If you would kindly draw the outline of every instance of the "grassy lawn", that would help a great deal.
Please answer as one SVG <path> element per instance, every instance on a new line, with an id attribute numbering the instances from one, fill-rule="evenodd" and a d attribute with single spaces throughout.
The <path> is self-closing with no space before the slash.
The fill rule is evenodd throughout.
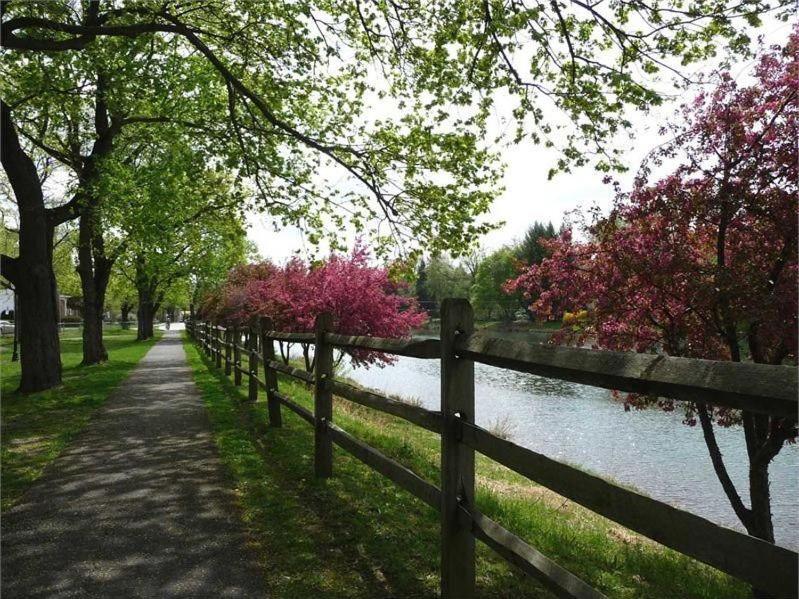
<path id="1" fill-rule="evenodd" d="M 15 392 L 19 384 L 20 370 L 19 362 L 11 362 L 10 339 L 4 338 L 0 344 L 0 367 L 2 371 L 2 401 L 0 405 L 0 434 L 2 438 L 2 467 L 0 475 L 0 484 L 2 488 L 2 510 L 6 510 L 17 502 L 25 491 L 41 474 L 45 466 L 58 456 L 73 436 L 84 428 L 95 409 L 100 406 L 116 386 L 142 358 L 155 341 L 135 342 L 135 330 L 114 330 L 105 332 L 105 343 L 109 353 L 109 361 L 105 364 L 87 367 L 79 366 L 82 356 L 82 342 L 78 334 L 71 330 L 61 338 L 61 353 L 63 368 L 63 385 L 59 388 L 28 395 L 21 395 Z"/>
<path id="2" fill-rule="evenodd" d="M 243 516 L 261 553 L 272 598 L 317 597 L 435 597 L 438 588 L 439 526 L 436 512 L 341 450 L 335 449 L 333 478 L 323 483 L 313 479 L 313 436 L 311 427 L 284 407 L 282 429 L 268 429 L 264 396 L 252 407 L 237 401 L 246 397 L 246 384 L 238 388 L 186 340 L 187 355 L 211 416 L 217 445 L 234 478 Z M 478 508 L 611 597 L 689 598 L 749 597 L 748 587 L 714 570 L 642 538 L 534 484 L 478 454 Z M 438 479 L 438 436 L 398 419 L 336 398 L 335 415 L 337 424 L 434 482 Z M 548 597 L 549 593 L 535 581 L 525 578 L 478 542 L 478 595 L 491 598 Z M 300 404 L 311 409 L 313 396 L 305 385 L 280 375 L 280 389 Z"/>

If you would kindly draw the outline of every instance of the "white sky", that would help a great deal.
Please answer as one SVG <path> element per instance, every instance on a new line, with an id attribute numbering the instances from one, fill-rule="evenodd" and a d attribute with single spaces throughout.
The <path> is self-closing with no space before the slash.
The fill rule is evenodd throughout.
<path id="1" fill-rule="evenodd" d="M 482 247 L 490 251 L 521 237 L 533 221 L 552 221 L 557 229 L 566 212 L 597 205 L 607 209 L 612 201 L 613 191 L 610 186 L 602 183 L 603 174 L 587 166 L 571 173 L 558 175 L 551 181 L 547 180 L 547 174 L 558 158 L 557 152 L 525 141 L 518 145 L 509 145 L 502 150 L 501 155 L 506 167 L 503 183 L 505 190 L 494 202 L 486 220 L 490 222 L 504 221 L 505 225 L 483 237 Z M 627 116 L 633 124 L 633 141 L 621 146 L 624 151 L 623 160 L 630 170 L 626 173 L 614 175 L 625 187 L 630 183 L 635 172 L 646 154 L 663 141 L 658 134 L 658 128 L 670 118 L 682 103 L 688 101 L 698 93 L 698 88 L 693 88 L 667 102 L 649 115 L 631 113 Z M 250 229 L 248 235 L 263 257 L 280 262 L 299 252 L 302 256 L 308 251 L 301 232 L 294 227 L 285 227 L 275 233 L 267 215 L 252 215 L 249 219 Z M 763 34 L 766 45 L 786 42 L 791 23 L 773 23 L 758 32 Z M 736 79 L 745 84 L 755 62 L 751 60 L 736 65 L 730 70 Z M 350 238 L 350 246 L 354 240 L 354 232 L 340 232 Z M 496 113 L 494 117 L 498 119 L 503 115 Z M 706 69 L 711 71 L 714 65 L 709 65 Z"/>

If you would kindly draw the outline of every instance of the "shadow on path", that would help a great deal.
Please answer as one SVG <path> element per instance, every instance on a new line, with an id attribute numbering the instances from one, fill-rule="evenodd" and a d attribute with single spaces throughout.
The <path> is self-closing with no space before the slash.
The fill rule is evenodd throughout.
<path id="1" fill-rule="evenodd" d="M 203 402 L 192 380 L 178 333 L 171 330 L 143 359 L 61 457 L 54 461 L 19 504 L 2 517 L 2 596 L 7 597 L 265 597 L 263 578 L 254 552 L 246 546 L 246 538 L 234 504 L 233 493 L 216 452 Z"/>

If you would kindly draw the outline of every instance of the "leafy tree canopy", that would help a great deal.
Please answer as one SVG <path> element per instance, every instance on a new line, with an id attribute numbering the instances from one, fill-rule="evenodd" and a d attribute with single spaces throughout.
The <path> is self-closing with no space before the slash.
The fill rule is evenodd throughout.
<path id="1" fill-rule="evenodd" d="M 427 277 L 426 288 L 429 294 L 439 304 L 443 299 L 453 297 L 468 298 L 471 281 L 471 275 L 462 267 L 453 263 L 444 256 L 433 256 L 427 266 Z"/>
<path id="2" fill-rule="evenodd" d="M 490 319 L 494 316 L 499 316 L 504 320 L 511 320 L 517 311 L 522 308 L 521 294 L 508 295 L 503 290 L 504 283 L 517 275 L 520 266 L 512 248 L 505 247 L 491 253 L 480 262 L 477 268 L 473 285 L 471 289 L 471 299 L 476 309 Z"/>
<path id="3" fill-rule="evenodd" d="M 681 121 L 669 128 L 676 137 L 656 153 L 652 161 L 677 165 L 667 176 L 654 180 L 649 163 L 643 167 L 630 193 L 619 192 L 612 213 L 601 219 L 596 212 L 588 227 L 589 241 L 574 241 L 569 230 L 546 243 L 552 258 L 531 267 L 507 287 L 528 294 L 535 310 L 545 313 L 564 307 L 570 310 L 588 309 L 585 321 L 561 331 L 558 337 L 618 350 L 661 351 L 671 355 L 738 361 L 746 359 L 768 364 L 797 363 L 797 291 L 799 284 L 797 201 L 799 197 L 796 144 L 799 133 L 799 58 L 799 29 L 797 25 L 784 48 L 776 47 L 762 55 L 755 69 L 757 84 L 741 88 L 729 74 L 722 74 L 720 85 L 684 107 Z M 700 403 L 686 403 L 686 424 L 700 424 L 717 476 L 735 512 L 750 534 L 774 542 L 768 466 L 784 445 L 797 437 L 796 418 L 770 416 Z M 749 506 L 745 505 L 728 473 L 714 434 L 714 422 L 724 427 L 742 423 L 749 461 Z M 627 402 L 638 407 L 654 405 L 673 411 L 675 402 L 655 397 L 629 396 Z"/>
<path id="4" fill-rule="evenodd" d="M 52 126 L 70 142 L 47 147 L 72 159 L 85 126 L 50 125 L 64 116 L 83 116 L 85 100 L 107 85 L 110 110 L 120 115 L 117 124 L 134 125 L 172 121 L 195 128 L 218 158 L 254 182 L 262 205 L 282 222 L 301 225 L 312 241 L 346 223 L 372 232 L 378 240 L 459 253 L 488 227 L 478 221 L 495 192 L 500 169 L 483 142 L 487 117 L 498 97 L 512 97 L 519 138 L 529 136 L 548 145 L 559 119 L 552 117 L 547 105 L 562 111 L 569 131 L 557 168 L 562 170 L 593 160 L 603 169 L 620 167 L 609 141 L 628 124 L 623 114 L 627 107 L 646 109 L 661 101 L 656 77 L 677 72 L 676 67 L 715 55 L 724 39 L 735 53 L 749 47 L 743 25 L 756 23 L 763 12 L 783 10 L 788 2 L 753 0 L 721 4 L 707 1 L 594 4 L 556 2 L 532 5 L 497 0 L 387 3 L 299 1 L 288 4 L 243 0 L 220 3 L 141 0 L 122 4 L 93 2 L 4 3 L 2 31 L 7 56 L 3 92 L 21 112 L 27 103 L 40 104 L 30 122 L 22 118 L 29 138 Z M 381 114 L 365 110 L 383 98 Z"/>

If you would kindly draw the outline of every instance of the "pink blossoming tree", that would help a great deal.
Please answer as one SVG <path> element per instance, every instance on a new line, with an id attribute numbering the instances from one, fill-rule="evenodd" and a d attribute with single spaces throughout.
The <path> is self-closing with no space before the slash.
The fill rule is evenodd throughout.
<path id="1" fill-rule="evenodd" d="M 294 258 L 281 267 L 268 262 L 243 266 L 232 270 L 225 285 L 207 296 L 200 308 L 201 317 L 242 324 L 254 316 L 266 316 L 272 319 L 274 329 L 295 332 L 313 332 L 316 317 L 323 312 L 332 313 L 336 332 L 347 335 L 365 335 L 394 338 L 405 337 L 426 321 L 426 314 L 417 307 L 415 298 L 401 294 L 403 283 L 392 280 L 388 268 L 369 265 L 369 252 L 359 243 L 350 254 L 345 256 L 334 254 L 320 264 L 308 264 Z M 365 365 L 390 363 L 393 357 L 380 353 L 353 350 L 349 353 L 355 363 Z M 302 345 L 307 369 L 313 368 L 309 345 Z M 281 343 L 281 353 L 284 360 L 288 361 L 289 347 Z"/>
<path id="2" fill-rule="evenodd" d="M 785 48 L 773 48 L 761 57 L 756 69 L 757 84 L 740 88 L 729 75 L 723 75 L 717 88 L 684 108 L 681 125 L 666 129 L 675 139 L 654 157 L 654 167 L 676 163 L 673 173 L 652 183 L 650 165 L 644 165 L 629 194 L 618 193 L 611 215 L 603 217 L 596 212 L 583 226 L 588 242 L 575 241 L 570 230 L 545 243 L 551 256 L 506 284 L 508 292 L 522 291 L 540 315 L 559 310 L 588 310 L 588 319 L 575 326 L 565 327 L 553 338 L 557 342 L 591 343 L 595 347 L 734 361 L 747 359 L 766 364 L 795 363 L 797 352 L 797 141 L 799 137 L 799 31 L 796 27 Z M 796 420 L 718 408 L 704 403 L 686 405 L 686 424 L 700 424 L 716 474 L 737 516 L 750 534 L 774 543 L 769 486 L 769 465 L 784 445 L 796 437 Z M 713 428 L 742 425 L 750 465 L 748 507 L 728 474 Z M 625 399 L 628 408 L 655 404 L 666 410 L 675 409 L 672 401 L 634 396 Z"/>

